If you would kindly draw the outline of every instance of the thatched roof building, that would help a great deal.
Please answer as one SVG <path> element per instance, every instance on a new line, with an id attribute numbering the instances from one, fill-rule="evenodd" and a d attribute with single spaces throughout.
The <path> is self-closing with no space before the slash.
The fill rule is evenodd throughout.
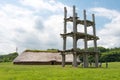
<path id="1" fill-rule="evenodd" d="M 62 55 L 61 57 L 60 53 L 45 52 L 31 52 L 27 51 L 29 52 L 24 52 L 14 59 L 13 63 L 16 64 L 35 64 L 48 65 L 61 64 L 62 60 Z M 67 56 L 66 54 L 66 64 L 72 64 L 73 60 L 73 55 L 72 54 L 68 54 Z"/>

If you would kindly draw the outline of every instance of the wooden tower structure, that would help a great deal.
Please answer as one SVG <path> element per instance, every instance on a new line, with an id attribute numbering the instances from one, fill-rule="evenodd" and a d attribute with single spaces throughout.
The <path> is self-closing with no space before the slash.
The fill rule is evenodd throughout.
<path id="1" fill-rule="evenodd" d="M 75 67 L 79 66 L 78 65 L 77 60 L 77 58 L 80 54 L 83 58 L 83 66 L 84 68 L 88 67 L 88 62 L 89 64 L 88 60 L 88 56 L 91 55 L 93 55 L 95 59 L 95 67 L 98 67 L 98 55 L 99 53 L 97 49 L 97 40 L 100 39 L 96 36 L 95 21 L 95 17 L 93 13 L 92 16 L 92 21 L 86 19 L 86 13 L 85 9 L 83 13 L 84 16 L 84 19 L 82 20 L 81 21 L 77 15 L 76 10 L 74 5 L 73 7 L 73 16 L 68 18 L 67 15 L 67 9 L 68 8 L 64 7 L 64 33 L 59 35 L 63 36 L 62 37 L 63 39 L 63 49 L 64 50 L 60 51 L 62 56 L 62 65 L 64 68 L 65 64 L 65 56 L 70 53 L 71 54 L 73 54 L 73 61 L 72 65 Z M 72 37 L 73 39 L 73 48 L 69 50 L 66 50 L 66 45 L 67 37 Z M 77 50 L 77 42 L 79 39 L 83 39 L 84 43 L 84 50 L 80 51 Z M 72 32 L 68 33 L 67 32 L 67 22 L 72 22 L 73 24 L 73 28 Z M 88 51 L 88 41 L 89 41 L 92 40 L 94 45 L 94 51 Z M 78 24 L 83 25 L 84 25 L 84 32 L 78 32 L 77 29 L 78 25 L 77 27 Z M 87 27 L 92 27 L 93 31 L 93 34 L 91 35 L 87 33 Z"/>

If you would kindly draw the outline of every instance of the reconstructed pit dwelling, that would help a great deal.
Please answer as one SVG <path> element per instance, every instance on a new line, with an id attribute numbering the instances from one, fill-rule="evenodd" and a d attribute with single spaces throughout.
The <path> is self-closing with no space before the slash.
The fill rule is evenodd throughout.
<path id="1" fill-rule="evenodd" d="M 61 65 L 62 61 L 61 63 L 62 60 L 62 58 L 60 54 L 61 53 L 55 52 L 56 53 L 50 52 L 38 52 L 28 51 L 24 51 L 23 53 L 18 56 L 14 59 L 13 64 L 22 65 Z M 71 65 L 72 63 L 73 56 L 70 54 L 68 55 L 66 55 L 66 63 L 67 65 Z"/>
<path id="2" fill-rule="evenodd" d="M 62 64 L 63 68 L 65 65 L 66 55 L 69 54 L 73 54 L 73 61 L 72 65 L 75 67 L 77 67 L 78 66 L 77 59 L 78 56 L 82 56 L 83 58 L 83 66 L 84 68 L 89 67 L 88 62 L 89 64 L 88 60 L 88 56 L 90 55 L 93 55 L 94 57 L 95 63 L 95 67 L 98 67 L 98 61 L 99 51 L 97 49 L 97 40 L 99 39 L 96 35 L 95 21 L 95 17 L 93 13 L 92 15 L 92 19 L 91 21 L 86 19 L 87 18 L 86 15 L 86 11 L 85 9 L 83 13 L 84 19 L 82 20 L 81 21 L 77 15 L 76 10 L 74 5 L 73 7 L 73 16 L 68 18 L 67 15 L 67 10 L 65 6 L 64 9 L 64 32 L 63 34 L 59 34 L 62 36 L 63 40 L 63 49 L 64 50 L 60 51 L 62 56 Z M 66 45 L 67 37 L 72 37 L 73 39 L 73 48 L 69 50 L 66 50 Z M 84 50 L 80 51 L 77 50 L 77 42 L 79 39 L 83 39 L 84 43 Z M 67 33 L 67 22 L 72 22 L 73 24 L 73 31 L 69 33 Z M 94 49 L 93 51 L 88 51 L 88 41 L 91 41 L 92 39 L 94 46 L 93 45 Z M 84 32 L 82 33 L 83 32 L 78 32 L 77 30 L 78 24 L 83 25 L 84 27 Z M 87 29 L 88 27 L 92 27 L 93 31 L 93 32 L 92 36 L 90 33 L 89 35 Z"/>

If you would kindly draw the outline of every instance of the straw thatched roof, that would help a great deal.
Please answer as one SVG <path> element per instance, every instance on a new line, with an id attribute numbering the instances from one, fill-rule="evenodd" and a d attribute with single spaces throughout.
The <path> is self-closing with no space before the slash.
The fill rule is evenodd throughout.
<path id="1" fill-rule="evenodd" d="M 44 52 L 23 52 L 23 53 L 19 55 L 19 56 L 14 59 L 13 63 L 27 62 L 49 62 L 53 61 L 58 62 L 62 62 L 62 55 L 61 57 L 60 53 Z M 66 62 L 71 62 L 72 64 L 73 60 L 73 55 L 72 54 L 68 54 L 67 56 L 66 54 Z"/>

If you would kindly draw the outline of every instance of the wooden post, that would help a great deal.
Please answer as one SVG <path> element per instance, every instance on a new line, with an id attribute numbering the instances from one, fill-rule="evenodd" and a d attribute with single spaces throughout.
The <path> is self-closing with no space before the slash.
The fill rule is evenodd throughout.
<path id="1" fill-rule="evenodd" d="M 65 6 L 64 8 L 64 34 L 66 34 L 67 30 L 66 25 L 67 25 L 66 21 L 67 15 L 67 10 Z M 66 36 L 63 36 L 63 51 L 67 50 L 66 49 Z M 62 53 L 62 67 L 66 66 L 65 65 L 65 55 L 66 54 Z"/>
<path id="2" fill-rule="evenodd" d="M 98 59 L 97 46 L 97 39 L 94 39 L 94 45 L 95 57 L 95 67 L 98 67 Z M 93 24 L 93 34 L 96 38 L 96 34 L 95 23 L 95 18 L 94 14 L 92 14 Z"/>
<path id="3" fill-rule="evenodd" d="M 84 28 L 85 36 L 84 43 L 85 53 L 83 55 L 83 59 L 85 69 L 87 66 L 88 68 L 88 54 L 86 53 L 87 51 L 87 28 L 86 15 L 86 10 L 84 10 Z"/>
<path id="4" fill-rule="evenodd" d="M 108 62 L 106 62 L 106 68 L 108 68 Z"/>
<path id="5" fill-rule="evenodd" d="M 62 67 L 65 67 L 65 55 L 66 54 L 62 53 Z"/>
<path id="6" fill-rule="evenodd" d="M 73 66 L 76 67 L 77 67 L 77 55 L 76 51 L 77 47 L 77 39 L 76 35 L 77 31 L 76 19 L 77 15 L 75 12 L 75 6 L 73 6 L 73 34 L 74 32 L 73 41 L 73 50 L 74 48 L 73 57 Z"/>
<path id="7" fill-rule="evenodd" d="M 18 53 L 18 48 L 16 46 L 16 53 Z"/>

